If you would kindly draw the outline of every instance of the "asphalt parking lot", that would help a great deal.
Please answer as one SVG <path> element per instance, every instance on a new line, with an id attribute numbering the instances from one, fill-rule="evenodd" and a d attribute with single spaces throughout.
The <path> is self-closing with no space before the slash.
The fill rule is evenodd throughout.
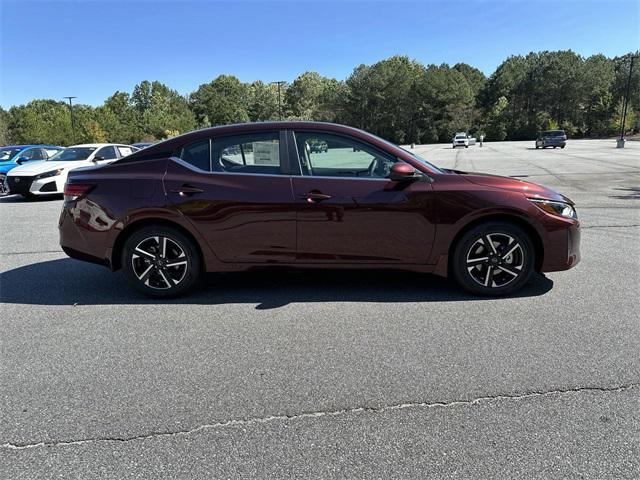
<path id="1" fill-rule="evenodd" d="M 57 220 L 62 200 L 26 201 L 12 197 L 0 198 L 1 291 L 0 340 L 0 478 L 555 478 L 639 478 L 640 468 L 640 142 L 629 142 L 624 150 L 615 149 L 615 141 L 570 141 L 566 149 L 535 150 L 532 142 L 503 142 L 453 150 L 450 145 L 417 146 L 416 150 L 438 166 L 516 176 L 554 188 L 576 201 L 582 225 L 582 262 L 570 271 L 537 276 L 522 292 L 508 299 L 472 298 L 439 277 L 404 273 L 270 272 L 207 276 L 206 287 L 191 296 L 168 302 L 141 298 L 104 268 L 67 259 L 58 246 Z"/>

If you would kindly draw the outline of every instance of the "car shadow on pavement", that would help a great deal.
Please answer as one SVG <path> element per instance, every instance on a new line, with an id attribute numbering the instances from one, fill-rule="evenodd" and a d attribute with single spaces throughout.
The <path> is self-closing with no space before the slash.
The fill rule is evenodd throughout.
<path id="1" fill-rule="evenodd" d="M 273 309 L 293 303 L 322 302 L 423 302 L 485 300 L 498 299 L 494 297 L 477 297 L 464 292 L 452 281 L 433 275 L 399 271 L 304 270 L 264 269 L 239 273 L 207 274 L 201 286 L 189 295 L 171 299 L 153 299 L 139 294 L 126 283 L 121 272 L 113 273 L 102 267 L 69 259 L 56 259 L 15 268 L 0 274 L 0 301 L 10 304 L 58 305 L 159 304 L 165 303 L 184 304 L 211 304 L 256 303 L 256 309 Z M 525 287 L 509 297 L 530 297 L 543 295 L 553 288 L 553 281 L 537 273 Z"/>
<path id="2" fill-rule="evenodd" d="M 61 195 L 57 195 L 35 196 L 26 198 L 20 195 L 15 194 L 13 195 L 0 196 L 0 203 L 33 203 L 50 201 L 55 200 L 62 200 L 63 196 Z"/>

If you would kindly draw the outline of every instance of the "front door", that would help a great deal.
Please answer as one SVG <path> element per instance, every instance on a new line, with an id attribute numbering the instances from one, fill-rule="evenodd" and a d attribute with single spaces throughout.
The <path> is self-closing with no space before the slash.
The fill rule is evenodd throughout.
<path id="1" fill-rule="evenodd" d="M 298 253 L 297 261 L 301 263 L 377 263 L 422 264 L 427 263 L 434 239 L 435 228 L 430 218 L 433 206 L 433 191 L 427 176 L 414 182 L 402 184 L 388 180 L 390 166 L 399 159 L 387 153 L 349 137 L 331 134 L 299 131 L 295 133 L 295 153 L 299 159 L 302 175 L 293 177 L 293 192 L 298 203 L 297 222 Z"/>
<path id="2" fill-rule="evenodd" d="M 281 153 L 279 132 L 258 132 L 251 134 L 202 140 L 185 146 L 176 153 L 179 159 L 170 160 L 164 180 L 165 190 L 169 199 L 192 223 L 207 240 L 216 256 L 223 262 L 276 263 L 291 263 L 295 260 L 296 237 L 296 207 L 293 197 L 290 178 L 283 167 L 286 162 L 286 152 Z"/>

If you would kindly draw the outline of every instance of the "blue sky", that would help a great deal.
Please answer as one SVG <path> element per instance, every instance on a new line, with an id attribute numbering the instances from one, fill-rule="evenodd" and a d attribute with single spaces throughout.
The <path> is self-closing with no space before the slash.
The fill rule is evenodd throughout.
<path id="1" fill-rule="evenodd" d="M 295 2 L 137 1 L 123 2 L 105 1 L 0 1 L 2 57 L 1 64 L 0 105 L 6 107 L 38 98 L 59 98 L 75 94 L 78 102 L 97 105 L 116 90 L 130 91 L 135 84 L 145 79 L 161 81 L 185 95 L 220 74 L 234 74 L 244 81 L 292 80 L 305 70 L 314 70 L 324 75 L 344 80 L 358 64 L 370 64 L 395 54 L 407 55 L 426 64 L 466 62 L 481 69 L 488 75 L 509 55 L 542 50 L 571 49 L 586 57 L 597 52 L 613 57 L 640 48 L 640 4 L 637 0 L 619 1 L 477 1 L 371 2 L 357 1 L 327 2 L 299 1 Z"/>

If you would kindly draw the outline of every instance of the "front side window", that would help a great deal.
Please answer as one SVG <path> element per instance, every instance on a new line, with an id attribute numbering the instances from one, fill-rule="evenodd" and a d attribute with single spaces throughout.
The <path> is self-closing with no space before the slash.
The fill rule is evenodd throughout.
<path id="1" fill-rule="evenodd" d="M 45 158 L 41 149 L 37 148 L 31 148 L 20 155 L 21 158 L 25 158 L 28 160 L 40 160 L 45 159 Z"/>
<path id="2" fill-rule="evenodd" d="M 225 137 L 213 140 L 212 162 L 214 171 L 236 173 L 265 174 L 281 174 L 279 135 L 277 132 L 268 132 Z"/>
<path id="3" fill-rule="evenodd" d="M 391 166 L 399 160 L 372 147 L 349 138 L 336 135 L 320 133 L 296 132 L 296 143 L 303 175 L 337 177 L 374 178 L 388 178 Z"/>
<path id="4" fill-rule="evenodd" d="M 96 157 L 101 157 L 102 160 L 106 160 L 117 159 L 117 154 L 115 148 L 112 146 L 108 146 L 102 148 L 97 152 Z"/>
<path id="5" fill-rule="evenodd" d="M 194 142 L 181 147 L 177 153 L 177 156 L 187 163 L 200 170 L 206 171 L 210 171 L 210 143 L 208 139 Z"/>

